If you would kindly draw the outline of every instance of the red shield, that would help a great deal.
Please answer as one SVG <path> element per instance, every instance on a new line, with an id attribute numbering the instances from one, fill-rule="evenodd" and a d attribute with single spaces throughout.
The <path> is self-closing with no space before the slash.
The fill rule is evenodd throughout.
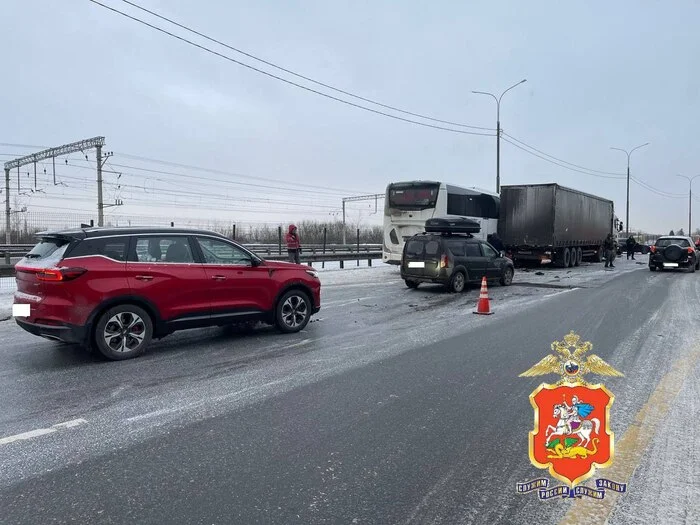
<path id="1" fill-rule="evenodd" d="M 612 463 L 614 451 L 614 434 L 610 431 L 609 412 L 615 397 L 602 385 L 565 385 L 561 386 L 542 384 L 529 397 L 535 412 L 534 430 L 529 434 L 529 453 L 532 464 L 541 469 L 548 468 L 551 476 L 573 487 L 592 476 L 596 467 L 603 468 L 608 466 Z"/>

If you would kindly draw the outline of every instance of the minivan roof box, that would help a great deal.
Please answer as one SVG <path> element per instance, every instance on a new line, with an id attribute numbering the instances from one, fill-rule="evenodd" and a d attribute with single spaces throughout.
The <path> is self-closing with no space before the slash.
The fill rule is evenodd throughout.
<path id="1" fill-rule="evenodd" d="M 481 226 L 477 221 L 464 217 L 437 217 L 426 220 L 425 225 L 425 231 L 432 233 L 471 234 L 480 232 Z"/>

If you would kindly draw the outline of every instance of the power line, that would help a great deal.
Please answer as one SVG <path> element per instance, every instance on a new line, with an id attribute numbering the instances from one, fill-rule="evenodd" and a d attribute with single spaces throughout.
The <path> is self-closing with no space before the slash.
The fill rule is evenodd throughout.
<path id="1" fill-rule="evenodd" d="M 267 185 L 248 183 L 219 179 L 214 179 L 206 177 L 202 177 L 163 170 L 159 170 L 114 163 L 110 163 L 112 167 L 120 168 L 133 169 L 133 170 L 166 175 L 210 182 L 216 182 L 230 185 L 251 187 L 264 189 L 267 191 L 274 189 L 286 192 L 297 192 L 307 194 L 312 193 L 306 189 L 278 187 Z M 321 195 L 337 195 L 340 193 L 334 190 L 330 192 L 316 190 L 314 193 Z M 128 174 L 128 172 L 118 172 L 114 171 L 115 174 Z M 109 170 L 103 170 L 103 172 L 112 172 Z M 131 173 L 130 176 L 139 176 Z M 311 187 L 319 188 L 319 186 L 313 186 Z M 74 166 L 78 168 L 83 166 Z M 168 182 L 161 179 L 159 179 L 164 182 Z M 287 183 L 292 185 L 295 183 Z"/>
<path id="2" fill-rule="evenodd" d="M 125 3 L 158 18 L 196 35 L 257 61 L 297 77 L 342 94 L 388 109 L 413 116 L 440 123 L 450 125 L 466 128 L 490 131 L 496 131 L 492 128 L 468 125 L 439 119 L 418 113 L 405 110 L 375 101 L 332 86 L 303 75 L 268 61 L 218 40 L 148 9 L 128 0 L 121 0 Z"/>
<path id="3" fill-rule="evenodd" d="M 605 175 L 609 175 L 616 176 L 616 178 L 626 178 L 626 174 L 622 173 L 609 172 L 597 170 L 574 164 L 559 158 L 555 157 L 528 144 L 514 137 L 503 131 L 502 130 L 502 134 L 517 142 L 522 145 L 550 158 L 577 168 L 591 172 L 600 174 Z"/>
<path id="4" fill-rule="evenodd" d="M 686 198 L 688 194 L 676 194 L 657 189 L 645 182 L 633 176 L 630 176 L 630 180 L 634 182 L 648 190 L 661 196 L 672 198 Z"/>
<path id="5" fill-rule="evenodd" d="M 373 113 L 397 120 L 430 128 L 462 134 L 484 136 L 494 136 L 494 133 L 484 133 L 453 129 L 417 121 L 391 114 L 348 101 L 297 83 L 247 64 L 178 35 L 114 8 L 101 3 L 96 0 L 88 0 L 97 5 L 162 33 L 231 62 L 288 84 L 299 88 L 347 105 Z"/>
<path id="6" fill-rule="evenodd" d="M 292 182 L 275 179 L 256 176 L 252 177 L 248 175 L 197 166 L 184 164 L 134 155 L 117 152 L 116 154 L 122 157 L 137 160 L 170 166 L 199 171 L 248 179 L 253 178 L 264 181 L 293 186 L 309 187 L 315 189 L 319 188 L 343 194 L 352 193 L 360 193 L 362 192 L 338 188 L 324 187 L 316 185 Z"/>
<path id="7" fill-rule="evenodd" d="M 569 170 L 587 175 L 608 179 L 623 179 L 626 177 L 616 176 L 602 175 L 586 171 L 569 166 L 560 162 L 558 162 L 539 154 L 528 150 L 507 138 L 503 137 L 502 140 L 521 150 L 534 156 L 558 166 Z"/>

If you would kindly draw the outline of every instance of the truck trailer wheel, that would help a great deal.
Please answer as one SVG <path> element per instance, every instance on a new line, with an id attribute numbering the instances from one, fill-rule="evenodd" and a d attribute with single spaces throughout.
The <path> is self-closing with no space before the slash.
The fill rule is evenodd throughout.
<path id="1" fill-rule="evenodd" d="M 562 259 L 563 265 L 564 268 L 568 268 L 571 264 L 571 255 L 572 257 L 571 250 L 568 248 L 564 248 L 562 255 Z"/>
<path id="2" fill-rule="evenodd" d="M 581 262 L 582 262 L 583 254 L 581 247 L 579 247 L 575 249 L 575 253 L 576 255 L 573 266 L 580 266 Z"/>
<path id="3" fill-rule="evenodd" d="M 597 251 L 595 256 L 594 257 L 595 262 L 599 262 L 598 263 L 602 262 L 604 258 L 603 248 L 604 247 L 600 246 Z"/>

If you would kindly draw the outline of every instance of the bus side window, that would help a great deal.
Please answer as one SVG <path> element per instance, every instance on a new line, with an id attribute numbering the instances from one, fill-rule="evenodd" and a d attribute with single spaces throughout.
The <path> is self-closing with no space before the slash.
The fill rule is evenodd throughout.
<path id="1" fill-rule="evenodd" d="M 466 195 L 448 194 L 447 207 L 447 213 L 450 215 L 467 215 Z"/>

